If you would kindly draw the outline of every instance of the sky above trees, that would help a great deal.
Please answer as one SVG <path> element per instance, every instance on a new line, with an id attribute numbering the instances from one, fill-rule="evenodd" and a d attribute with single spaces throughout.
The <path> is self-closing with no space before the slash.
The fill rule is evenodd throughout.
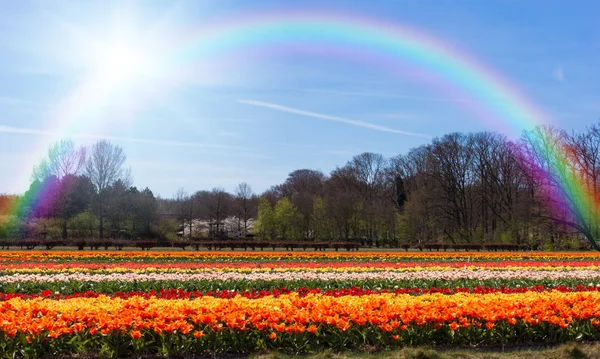
<path id="1" fill-rule="evenodd" d="M 209 38 L 216 28 L 210 24 L 243 21 L 259 15 L 305 13 L 309 16 L 334 16 L 346 14 L 416 29 L 448 47 L 466 54 L 491 69 L 549 115 L 548 121 L 562 128 L 580 130 L 599 118 L 600 75 L 594 62 L 600 52 L 597 27 L 600 5 L 593 1 L 578 1 L 576 7 L 561 1 L 327 1 L 301 1 L 139 1 L 65 2 L 23 1 L 6 3 L 0 17 L 0 122 L 0 192 L 22 193 L 28 188 L 32 171 L 52 143 L 65 138 L 86 146 L 104 138 L 122 147 L 127 156 L 126 167 L 131 167 L 134 184 L 165 197 L 173 197 L 180 186 L 191 192 L 218 186 L 232 192 L 240 182 L 248 182 L 257 193 L 283 181 L 297 168 L 313 168 L 327 173 L 356 155 L 368 151 L 392 157 L 447 133 L 505 129 L 484 120 L 467 106 L 460 93 L 441 89 L 425 77 L 417 77 L 399 60 L 383 62 L 372 52 L 326 51 L 319 47 L 285 43 L 267 49 L 251 41 L 244 42 L 224 58 L 198 52 L 197 43 Z M 163 55 L 175 46 L 181 54 L 174 58 Z M 508 129 L 515 133 L 524 130 L 517 125 Z M 306 34 L 309 42 L 320 34 Z"/>

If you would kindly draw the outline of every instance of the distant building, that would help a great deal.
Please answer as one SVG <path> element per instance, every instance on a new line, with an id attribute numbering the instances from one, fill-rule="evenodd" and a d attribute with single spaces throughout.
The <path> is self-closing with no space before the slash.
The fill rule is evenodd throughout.
<path id="1" fill-rule="evenodd" d="M 223 237 L 234 238 L 240 238 L 244 236 L 244 223 L 243 219 L 233 216 L 225 219 L 218 223 L 218 224 L 213 221 L 197 219 L 193 220 L 191 229 L 192 233 L 192 237 L 199 238 Z M 190 233 L 190 229 L 189 222 L 186 222 L 182 231 L 178 232 L 178 235 L 182 237 L 189 237 Z M 247 229 L 246 234 L 251 234 L 254 226 L 254 219 L 250 218 L 247 222 Z"/>

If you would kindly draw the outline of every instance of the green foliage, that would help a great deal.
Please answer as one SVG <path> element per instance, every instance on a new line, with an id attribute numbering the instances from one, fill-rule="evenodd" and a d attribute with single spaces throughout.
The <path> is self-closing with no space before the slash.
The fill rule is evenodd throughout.
<path id="1" fill-rule="evenodd" d="M 172 241 L 178 240 L 178 239 L 176 234 L 179 228 L 179 223 L 175 220 L 168 219 L 166 220 L 161 220 L 155 230 L 156 233 L 160 239 Z"/>
<path id="2" fill-rule="evenodd" d="M 278 236 L 283 239 L 298 238 L 300 230 L 301 220 L 302 220 L 301 215 L 298 214 L 297 210 L 287 197 L 282 197 L 276 204 L 274 210 L 275 227 L 276 227 Z"/>
<path id="3" fill-rule="evenodd" d="M 478 226 L 472 233 L 471 235 L 472 243 L 484 243 L 485 236 L 485 232 L 482 226 Z"/>
<path id="4" fill-rule="evenodd" d="M 410 243 L 410 225 L 406 213 L 396 213 L 396 226 L 395 228 L 396 232 L 395 234 L 399 241 L 399 243 Z"/>
<path id="5" fill-rule="evenodd" d="M 151 190 L 147 188 L 140 192 L 134 187 L 129 190 L 131 204 L 132 232 L 137 236 L 151 236 L 152 229 L 151 226 L 155 219 L 157 207 L 156 200 Z M 175 237 L 178 227 L 176 224 L 171 235 Z M 166 234 L 164 232 L 162 237 L 166 238 Z"/>
<path id="6" fill-rule="evenodd" d="M 19 232 L 20 220 L 16 215 L 0 215 L 0 238 L 13 238 L 18 236 Z"/>
<path id="7" fill-rule="evenodd" d="M 55 218 L 39 218 L 29 223 L 30 235 L 37 238 L 42 238 L 53 239 L 60 238 L 62 233 L 62 220 Z"/>
<path id="8" fill-rule="evenodd" d="M 576 251 L 581 250 L 582 246 L 580 241 L 576 239 L 572 240 L 570 240 L 566 242 L 566 250 Z"/>
<path id="9" fill-rule="evenodd" d="M 98 217 L 89 209 L 81 213 L 80 213 L 71 219 L 71 235 L 75 238 L 92 238 L 96 237 L 98 226 Z"/>
<path id="10" fill-rule="evenodd" d="M 543 244 L 543 250 L 546 251 L 550 251 L 555 250 L 555 247 L 553 243 L 547 242 Z"/>
<path id="11" fill-rule="evenodd" d="M 513 231 L 510 229 L 509 229 L 501 233 L 501 241 L 502 243 L 511 244 L 516 242 L 515 239 L 515 237 Z"/>
<path id="12" fill-rule="evenodd" d="M 312 222 L 313 224 L 313 233 L 314 239 L 319 240 L 331 240 L 330 219 L 327 212 L 325 200 L 321 197 L 317 196 L 313 204 Z"/>
<path id="13" fill-rule="evenodd" d="M 276 225 L 275 214 L 272 205 L 266 197 L 261 197 L 258 204 L 258 214 L 257 219 L 254 224 L 254 232 L 262 238 L 274 239 L 276 232 Z"/>

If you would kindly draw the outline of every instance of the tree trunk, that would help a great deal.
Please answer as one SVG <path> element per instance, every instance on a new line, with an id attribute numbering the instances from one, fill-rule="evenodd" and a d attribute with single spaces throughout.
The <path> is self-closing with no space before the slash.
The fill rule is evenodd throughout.
<path id="1" fill-rule="evenodd" d="M 99 235 L 100 239 L 103 239 L 104 237 L 104 216 L 101 214 L 99 217 Z"/>
<path id="2" fill-rule="evenodd" d="M 67 219 L 64 219 L 62 226 L 62 237 L 63 239 L 67 239 Z"/>

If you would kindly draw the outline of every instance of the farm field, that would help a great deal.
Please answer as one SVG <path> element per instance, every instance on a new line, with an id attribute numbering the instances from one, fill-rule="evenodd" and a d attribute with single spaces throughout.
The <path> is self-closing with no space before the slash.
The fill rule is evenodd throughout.
<path id="1" fill-rule="evenodd" d="M 244 355 L 256 353 L 312 354 L 328 350 L 399 350 L 406 347 L 489 348 L 542 346 L 573 342 L 589 343 L 600 339 L 600 255 L 595 252 L 521 252 L 515 253 L 447 252 L 195 252 L 0 251 L 0 352 L 7 357 L 100 355 L 105 357 L 163 355 Z"/>

